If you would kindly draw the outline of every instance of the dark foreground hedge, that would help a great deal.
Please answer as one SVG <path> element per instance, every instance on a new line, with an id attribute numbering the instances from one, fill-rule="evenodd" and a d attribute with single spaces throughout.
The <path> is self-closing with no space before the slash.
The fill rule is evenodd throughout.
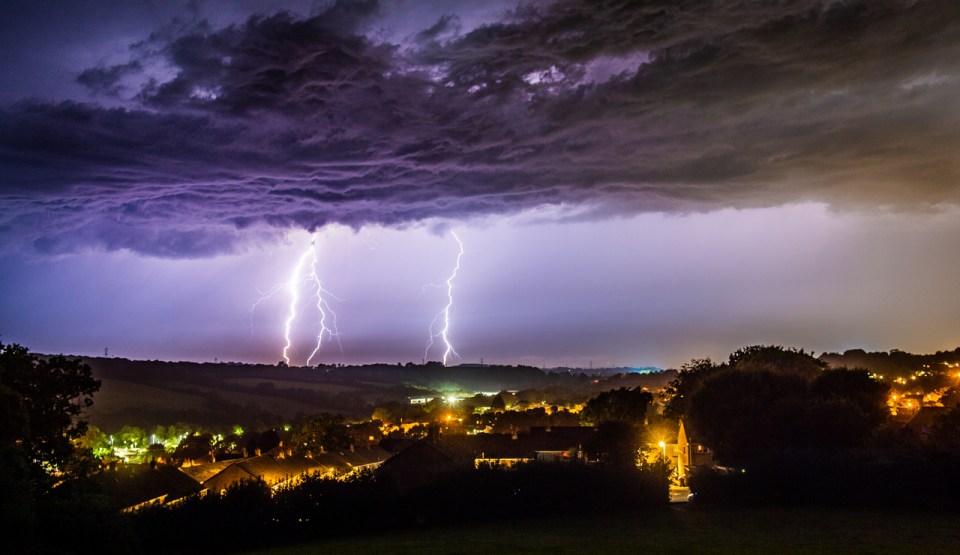
<path id="1" fill-rule="evenodd" d="M 665 506 L 668 500 L 666 475 L 659 471 L 597 466 L 530 464 L 511 469 L 488 467 L 444 474 L 428 485 L 400 492 L 385 478 L 364 474 L 347 480 L 311 479 L 296 487 L 279 491 L 274 496 L 263 482 L 248 482 L 227 491 L 223 496 L 211 495 L 189 499 L 175 506 L 151 508 L 132 515 L 131 522 L 143 550 L 157 552 L 213 551 L 272 545 L 352 534 L 371 533 L 407 527 L 519 517 L 647 510 Z"/>
<path id="2" fill-rule="evenodd" d="M 884 508 L 889 507 L 927 509 L 955 509 L 960 495 L 960 454 L 856 449 L 836 451 L 785 450 L 772 452 L 757 458 L 741 469 L 700 469 L 691 476 L 689 482 L 697 502 L 710 505 L 738 505 L 742 506 L 808 504 Z"/>

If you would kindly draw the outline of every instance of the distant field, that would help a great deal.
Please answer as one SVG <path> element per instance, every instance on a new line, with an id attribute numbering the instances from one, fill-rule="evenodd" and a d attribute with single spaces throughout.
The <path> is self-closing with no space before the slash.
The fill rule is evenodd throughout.
<path id="1" fill-rule="evenodd" d="M 247 552 L 262 555 L 290 555 L 304 553 L 366 554 L 371 553 L 423 554 L 482 553 L 606 553 L 765 553 L 957 553 L 960 537 L 960 513 L 955 514 L 820 508 L 745 509 L 706 511 L 672 507 L 666 513 L 648 516 L 628 515 L 551 518 L 428 529 L 312 543 L 299 546 Z"/>
<path id="2" fill-rule="evenodd" d="M 111 413 L 130 408 L 181 410 L 190 410 L 202 406 L 203 398 L 197 395 L 176 391 L 163 387 L 148 384 L 108 378 L 102 378 L 102 384 L 99 391 L 94 394 L 94 404 L 88 412 L 89 416 L 94 419 L 99 416 L 107 413 Z"/>
<path id="3" fill-rule="evenodd" d="M 327 409 L 319 405 L 267 395 L 252 393 L 229 391 L 213 387 L 206 387 L 193 384 L 176 384 L 176 386 L 216 395 L 221 398 L 244 406 L 249 403 L 253 403 L 270 412 L 287 417 L 294 417 L 297 413 L 312 414 L 322 412 Z"/>
<path id="4" fill-rule="evenodd" d="M 111 378 L 102 378 L 101 388 L 94 396 L 94 404 L 86 413 L 89 421 L 97 427 L 115 428 L 128 424 L 144 425 L 143 422 L 129 422 L 124 415 L 132 412 L 170 414 L 179 412 L 208 411 L 207 400 L 212 393 L 221 399 L 244 406 L 253 403 L 265 410 L 283 417 L 292 418 L 299 413 L 314 414 L 326 411 L 341 412 L 334 409 L 314 404 L 267 395 L 222 390 L 187 383 L 167 382 L 160 384 L 133 382 Z M 233 424 L 225 420 L 222 425 Z"/>
<path id="5" fill-rule="evenodd" d="M 319 391 L 334 394 L 346 392 L 357 392 L 359 388 L 339 384 L 308 382 L 286 380 L 255 378 L 229 378 L 222 381 L 231 384 L 241 385 L 245 387 L 255 387 L 262 383 L 272 383 L 276 389 L 289 388 L 300 388 L 315 391 Z"/>

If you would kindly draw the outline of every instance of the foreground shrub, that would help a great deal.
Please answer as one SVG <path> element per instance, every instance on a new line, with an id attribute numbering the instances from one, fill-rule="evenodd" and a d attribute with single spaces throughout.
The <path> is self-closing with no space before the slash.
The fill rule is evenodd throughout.
<path id="1" fill-rule="evenodd" d="M 809 451 L 787 450 L 771 452 L 754 460 L 746 468 L 728 469 L 699 469 L 688 479 L 698 503 L 718 505 L 745 505 L 808 504 L 936 509 L 955 508 L 960 489 L 960 477 L 956 474 L 960 465 L 960 455 L 944 453 L 922 453 L 903 451 L 881 451 L 862 449 L 833 451 Z"/>
<path id="2" fill-rule="evenodd" d="M 426 486 L 400 491 L 386 478 L 367 472 L 342 480 L 311 478 L 294 487 L 272 492 L 263 482 L 251 481 L 230 488 L 222 495 L 196 496 L 176 505 L 147 508 L 131 516 L 138 535 L 145 550 L 160 552 L 216 551 L 280 544 L 350 534 L 370 533 L 404 527 L 545 515 L 635 511 L 665 506 L 668 500 L 668 487 L 665 475 L 658 470 L 599 466 L 549 464 L 528 464 L 509 469 L 493 466 L 461 470 L 439 475 Z"/>

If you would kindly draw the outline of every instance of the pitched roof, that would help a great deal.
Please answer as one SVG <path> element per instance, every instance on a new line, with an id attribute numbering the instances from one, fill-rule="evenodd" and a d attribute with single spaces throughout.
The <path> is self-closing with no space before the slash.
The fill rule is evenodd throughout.
<path id="1" fill-rule="evenodd" d="M 430 445 L 432 449 L 444 455 L 446 460 L 443 465 L 452 464 L 471 467 L 476 459 L 536 459 L 539 452 L 563 452 L 581 449 L 583 445 L 595 437 L 596 432 L 594 428 L 586 427 L 562 427 L 553 429 L 541 428 L 532 428 L 530 432 L 515 435 L 507 434 L 443 435 L 435 440 L 426 438 L 413 445 Z M 421 448 L 413 451 L 411 446 L 394 456 L 391 460 L 406 453 L 405 457 L 410 457 L 414 454 L 433 456 Z"/>
<path id="2" fill-rule="evenodd" d="M 925 434 L 930 432 L 930 430 L 936 422 L 938 418 L 947 412 L 946 407 L 922 407 L 910 420 L 904 427 L 905 428 L 919 434 Z"/>
<path id="3" fill-rule="evenodd" d="M 400 488 L 415 487 L 429 482 L 431 477 L 440 474 L 451 471 L 464 466 L 463 461 L 456 461 L 449 455 L 438 448 L 436 444 L 428 440 L 420 440 L 386 460 L 376 471 L 380 474 L 384 474 L 392 478 Z"/>
<path id="4" fill-rule="evenodd" d="M 392 456 L 381 465 L 380 472 L 392 477 L 400 488 L 414 487 L 429 482 L 431 477 L 458 469 L 472 468 L 477 459 L 508 459 L 535 460 L 540 452 L 565 452 L 578 449 L 595 437 L 596 429 L 587 427 L 562 427 L 549 430 L 542 428 L 533 428 L 530 433 L 514 436 L 507 434 L 445 435 L 435 439 L 424 438 Z"/>
<path id="5" fill-rule="evenodd" d="M 312 459 L 325 470 L 322 472 L 349 472 L 352 467 L 341 457 L 337 453 L 323 452 L 312 456 Z"/>
<path id="6" fill-rule="evenodd" d="M 231 477 L 226 481 L 234 482 L 244 478 L 258 478 L 264 480 L 269 486 L 285 482 L 294 478 L 318 472 L 325 472 L 330 468 L 326 461 L 320 461 L 297 455 L 286 456 L 282 457 L 270 454 L 256 456 L 182 468 L 181 471 L 203 485 L 215 479 L 222 480 L 229 475 Z"/>
<path id="7" fill-rule="evenodd" d="M 180 472 L 195 480 L 198 484 L 202 484 L 228 467 L 244 459 L 233 459 L 216 462 L 189 466 L 183 466 L 179 468 Z"/>
<path id="8" fill-rule="evenodd" d="M 380 441 L 379 446 L 392 455 L 402 451 L 417 441 L 415 439 L 404 437 L 385 437 Z"/>
<path id="9" fill-rule="evenodd" d="M 363 467 L 371 465 L 375 465 L 383 462 L 392 456 L 388 452 L 378 446 L 370 446 L 357 448 L 352 451 L 349 450 L 332 453 L 351 468 Z"/>
<path id="10" fill-rule="evenodd" d="M 262 455 L 238 461 L 237 465 L 245 471 L 271 485 L 282 483 L 298 477 L 322 470 L 322 465 L 315 461 L 303 456 L 296 455 L 279 458 L 268 455 Z"/>
<path id="11" fill-rule="evenodd" d="M 579 427 L 539 428 L 534 427 L 528 434 L 517 434 L 516 438 L 509 434 L 482 434 L 458 436 L 453 435 L 441 437 L 438 443 L 440 449 L 451 454 L 451 458 L 474 460 L 478 458 L 495 459 L 535 459 L 538 452 L 562 452 L 582 449 L 583 445 L 595 437 L 596 429 L 588 427 Z"/>
<path id="12" fill-rule="evenodd" d="M 175 467 L 164 465 L 158 465 L 154 467 L 147 465 L 125 465 L 117 470 L 104 472 L 98 475 L 98 479 L 103 485 L 109 499 L 119 507 L 131 507 L 166 495 L 165 501 L 171 501 L 197 492 L 200 488 L 197 482 L 180 472 Z"/>

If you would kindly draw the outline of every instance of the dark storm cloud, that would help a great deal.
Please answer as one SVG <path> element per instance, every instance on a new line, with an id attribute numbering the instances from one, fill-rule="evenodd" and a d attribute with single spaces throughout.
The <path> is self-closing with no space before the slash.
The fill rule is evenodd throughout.
<path id="1" fill-rule="evenodd" d="M 283 14 L 256 17 L 222 29 L 203 22 L 167 26 L 134 46 L 130 61 L 78 70 L 79 82 L 104 95 L 122 95 L 129 82 L 141 83 L 128 108 L 108 109 L 92 104 L 24 102 L 0 111 L 0 154 L 4 175 L 0 191 L 6 206 L 0 225 L 6 240 L 46 252 L 66 252 L 89 244 L 168 256 L 201 256 L 233 249 L 248 229 L 314 228 L 330 222 L 401 224 L 422 219 L 513 212 L 545 204 L 586 207 L 595 216 L 653 210 L 701 210 L 819 200 L 839 207 L 890 206 L 905 210 L 958 201 L 960 178 L 960 4 L 949 0 L 888 1 L 664 2 L 564 1 L 509 11 L 501 20 L 464 32 L 457 14 L 438 14 L 402 45 L 384 42 L 376 30 L 385 23 L 377 2 L 338 2 L 310 19 Z"/>
<path id="2" fill-rule="evenodd" d="M 141 71 L 143 69 L 139 61 L 134 60 L 127 63 L 105 67 L 98 67 L 87 69 L 80 73 L 77 79 L 78 82 L 87 87 L 96 93 L 115 96 L 120 94 L 122 90 L 122 79 L 127 75 Z"/>

